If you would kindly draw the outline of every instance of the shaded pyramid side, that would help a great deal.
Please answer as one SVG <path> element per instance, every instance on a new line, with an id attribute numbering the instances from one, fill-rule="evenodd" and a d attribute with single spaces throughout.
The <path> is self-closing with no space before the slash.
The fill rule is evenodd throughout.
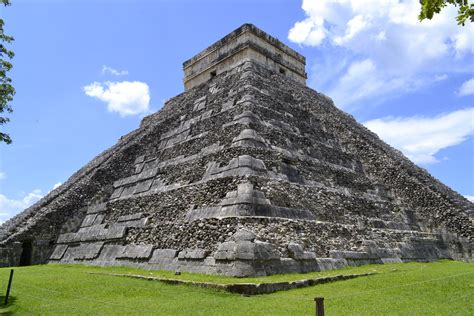
<path id="1" fill-rule="evenodd" d="M 472 235 L 472 224 L 467 214 L 472 204 L 427 174 L 351 118 L 334 107 L 328 98 L 254 63 L 248 62 L 169 101 L 162 111 L 144 119 L 141 128 L 125 137 L 116 145 L 78 173 L 62 188 L 28 211 L 30 218 L 17 220 L 3 244 L 30 239 L 41 240 L 44 245 L 42 261 L 49 258 L 55 262 L 128 265 L 234 275 L 261 275 L 282 272 L 302 272 L 362 263 L 450 258 L 473 260 L 468 238 Z M 48 233 L 46 222 L 53 227 Z"/>

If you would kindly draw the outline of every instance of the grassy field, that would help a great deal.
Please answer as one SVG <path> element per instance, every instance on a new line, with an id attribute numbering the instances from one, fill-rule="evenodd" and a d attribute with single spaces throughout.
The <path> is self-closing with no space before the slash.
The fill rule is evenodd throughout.
<path id="1" fill-rule="evenodd" d="M 325 296 L 326 315 L 474 315 L 474 264 L 449 261 L 441 261 L 432 263 L 418 263 L 374 265 L 320 273 L 279 275 L 263 278 L 236 279 L 232 278 L 183 273 L 179 278 L 190 280 L 221 283 L 240 282 L 274 282 L 284 280 L 294 280 L 333 274 L 352 273 L 379 272 L 377 275 L 270 294 L 247 297 L 215 290 L 197 288 L 184 285 L 169 285 L 154 281 L 141 280 L 94 273 L 130 273 L 175 278 L 174 274 L 169 272 L 113 267 L 104 268 L 75 265 L 46 265 L 16 268 L 9 306 L 0 308 L 0 314 L 27 315 L 292 315 L 314 315 L 314 296 Z M 4 295 L 10 269 L 0 269 L 0 292 Z"/>

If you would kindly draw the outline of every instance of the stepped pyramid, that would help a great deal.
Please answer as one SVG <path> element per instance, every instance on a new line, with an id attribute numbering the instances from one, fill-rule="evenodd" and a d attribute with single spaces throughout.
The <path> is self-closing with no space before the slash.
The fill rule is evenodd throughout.
<path id="1" fill-rule="evenodd" d="M 0 234 L 0 264 L 4 266 L 43 263 L 77 263 L 99 265 L 121 265 L 237 276 L 269 275 L 276 273 L 317 271 L 359 264 L 433 260 L 443 258 L 472 261 L 472 212 L 474 205 L 418 167 L 347 114 L 335 107 L 331 99 L 305 86 L 305 58 L 279 41 L 250 24 L 245 24 L 183 64 L 185 92 L 169 100 L 160 111 L 143 119 L 138 129 L 122 137 L 117 144 L 102 153 L 37 203 L 3 225 Z"/>

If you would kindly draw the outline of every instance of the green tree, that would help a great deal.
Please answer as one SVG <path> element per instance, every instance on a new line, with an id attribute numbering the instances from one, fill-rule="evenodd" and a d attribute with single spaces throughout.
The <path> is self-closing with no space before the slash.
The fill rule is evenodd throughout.
<path id="1" fill-rule="evenodd" d="M 421 21 L 425 19 L 432 19 L 432 18 L 436 12 L 436 14 L 440 13 L 443 8 L 449 4 L 456 6 L 458 9 L 458 15 L 456 19 L 459 25 L 464 26 L 466 21 L 474 22 L 474 4 L 470 4 L 468 0 L 420 0 L 421 6 L 421 10 L 419 16 L 419 20 Z"/>
<path id="2" fill-rule="evenodd" d="M 8 60 L 11 60 L 14 56 L 14 52 L 10 50 L 5 47 L 4 43 L 10 43 L 15 39 L 12 37 L 4 34 L 4 22 L 2 18 L 0 18 L 0 113 L 6 112 L 11 113 L 13 110 L 9 104 L 13 99 L 15 93 L 15 89 L 11 84 L 11 78 L 7 77 L 7 73 L 12 67 L 12 63 Z M 0 132 L 0 143 L 3 142 L 10 144 L 12 141 L 9 135 L 5 133 Z M 5 123 L 9 122 L 9 118 L 0 116 L 0 126 L 4 125 Z M 5 7 L 11 5 L 10 0 L 0 0 Z"/>

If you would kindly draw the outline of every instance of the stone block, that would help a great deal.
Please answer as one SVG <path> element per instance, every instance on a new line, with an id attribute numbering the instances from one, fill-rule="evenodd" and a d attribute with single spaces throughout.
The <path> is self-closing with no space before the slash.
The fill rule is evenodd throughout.
<path id="1" fill-rule="evenodd" d="M 229 99 L 225 102 L 222 104 L 221 112 L 227 111 L 227 110 L 231 109 L 234 105 L 234 99 L 230 98 L 232 99 Z"/>
<path id="2" fill-rule="evenodd" d="M 116 255 L 116 259 L 131 259 L 133 260 L 138 259 L 146 259 L 150 258 L 153 250 L 153 246 L 149 245 L 126 245 L 121 247 L 120 251 L 118 251 Z"/>
<path id="3" fill-rule="evenodd" d="M 102 224 L 103 221 L 105 217 L 105 214 L 97 214 L 94 220 L 93 225 L 98 225 Z"/>
<path id="4" fill-rule="evenodd" d="M 124 189 L 123 187 L 120 187 L 116 188 L 110 198 L 111 199 L 115 199 L 120 197 Z"/>
<path id="5" fill-rule="evenodd" d="M 148 218 L 142 218 L 140 219 L 132 220 L 128 221 L 124 221 L 113 224 L 112 227 L 145 227 L 148 221 Z"/>
<path id="6" fill-rule="evenodd" d="M 105 233 L 104 236 L 105 238 L 103 239 L 109 239 L 107 240 L 113 239 L 117 239 L 122 238 L 125 236 L 127 229 L 127 227 L 121 226 L 113 226 L 109 228 L 108 228 Z"/>
<path id="7" fill-rule="evenodd" d="M 195 103 L 194 101 L 193 111 L 198 111 L 204 109 L 206 105 L 207 97 L 208 96 L 203 96 L 203 97 L 196 99 Z"/>
<path id="8" fill-rule="evenodd" d="M 223 149 L 223 146 L 220 146 L 218 142 L 206 147 L 203 147 L 200 151 L 201 155 L 205 156 L 219 151 Z"/>
<path id="9" fill-rule="evenodd" d="M 143 214 L 144 213 L 135 213 L 133 214 L 120 216 L 117 221 L 119 222 L 123 222 L 137 220 L 142 218 Z"/>
<path id="10" fill-rule="evenodd" d="M 125 186 L 132 184 L 133 184 L 138 181 L 139 178 L 139 174 L 138 174 L 123 178 L 118 180 L 113 183 L 114 188 Z"/>
<path id="11" fill-rule="evenodd" d="M 239 194 L 236 199 L 235 203 L 238 204 L 253 204 L 254 200 L 253 199 L 253 194 L 248 194 L 242 193 L 244 194 Z"/>
<path id="12" fill-rule="evenodd" d="M 60 244 L 65 243 L 69 243 L 75 241 L 76 233 L 63 233 L 65 234 L 61 234 L 58 236 L 57 243 Z"/>
<path id="13" fill-rule="evenodd" d="M 290 257 L 291 258 L 295 259 L 303 253 L 303 248 L 299 244 L 293 243 L 289 243 L 287 247 Z"/>
<path id="14" fill-rule="evenodd" d="M 256 239 L 256 235 L 253 232 L 243 229 L 239 230 L 232 236 L 232 238 L 235 241 L 253 241 Z"/>
<path id="15" fill-rule="evenodd" d="M 66 251 L 68 247 L 68 245 L 56 245 L 56 246 L 53 252 L 50 257 L 51 260 L 61 260 Z"/>
<path id="16" fill-rule="evenodd" d="M 226 198 L 236 198 L 237 196 L 237 191 L 230 191 L 226 193 Z"/>
<path id="17" fill-rule="evenodd" d="M 82 242 L 87 241 L 92 241 L 109 240 L 122 238 L 125 236 L 127 227 L 122 225 L 112 226 L 108 228 L 105 228 L 105 224 L 100 225 L 96 225 L 82 228 L 76 233 L 71 233 L 61 234 L 58 238 L 57 243 L 61 244 L 62 243 Z"/>
<path id="18" fill-rule="evenodd" d="M 329 251 L 329 253 L 332 258 L 339 259 L 360 260 L 378 259 L 380 258 L 376 255 L 372 255 L 366 252 L 348 251 L 333 250 Z"/>
<path id="19" fill-rule="evenodd" d="M 119 245 L 105 244 L 107 245 L 104 245 L 99 257 L 98 256 L 98 261 L 102 262 L 113 263 L 118 255 L 120 255 L 122 251 L 123 246 Z"/>
<path id="20" fill-rule="evenodd" d="M 164 189 L 165 187 L 165 183 L 162 179 L 158 178 L 157 178 L 153 180 L 153 183 L 151 189 L 152 190 L 155 192 L 158 192 Z"/>
<path id="21" fill-rule="evenodd" d="M 238 184 L 238 186 L 237 191 L 239 195 L 242 194 L 248 194 L 253 193 L 254 189 L 254 187 L 252 183 L 246 182 L 244 183 L 242 183 Z M 240 157 L 239 158 L 240 160 Z"/>
<path id="22" fill-rule="evenodd" d="M 224 169 L 227 170 L 234 169 L 239 167 L 239 162 L 238 158 L 234 158 L 232 159 L 231 159 L 229 163 Z"/>
<path id="23" fill-rule="evenodd" d="M 236 242 L 231 241 L 229 242 L 224 242 L 219 244 L 217 250 L 214 254 L 214 258 L 217 260 L 231 260 L 229 261 L 235 260 Z"/>
<path id="24" fill-rule="evenodd" d="M 254 113 L 250 111 L 247 110 L 236 116 L 234 117 L 234 121 L 238 121 L 251 123 L 260 121 L 260 120 L 259 116 Z"/>
<path id="25" fill-rule="evenodd" d="M 241 155 L 243 156 L 239 156 L 239 167 L 246 167 L 250 168 L 254 170 L 266 170 L 265 164 L 260 160 L 255 158 L 248 155 Z"/>
<path id="26" fill-rule="evenodd" d="M 83 221 L 82 222 L 81 227 L 83 227 L 92 226 L 97 215 L 98 214 L 89 214 L 91 215 L 86 215 Z"/>
<path id="27" fill-rule="evenodd" d="M 256 241 L 255 244 L 255 258 L 258 260 L 277 260 L 281 257 L 279 253 L 274 247 L 273 245 L 269 243 Z"/>
<path id="28" fill-rule="evenodd" d="M 134 174 L 138 174 L 142 172 L 145 165 L 144 163 L 140 163 L 142 164 L 135 165 L 134 172 Z"/>
<path id="29" fill-rule="evenodd" d="M 147 191 L 150 189 L 153 182 L 153 179 L 149 179 L 138 183 L 135 188 L 134 193 L 135 194 L 142 193 Z"/>
<path id="30" fill-rule="evenodd" d="M 176 257 L 178 254 L 178 250 L 174 249 L 155 249 L 153 252 L 152 258 L 150 260 L 151 263 L 154 260 L 168 259 L 172 259 Z"/>
<path id="31" fill-rule="evenodd" d="M 99 254 L 104 244 L 103 242 L 98 242 L 94 243 L 85 243 L 78 246 L 73 247 L 69 247 L 64 255 L 64 261 L 79 260 L 91 260 L 96 258 Z"/>
<path id="32" fill-rule="evenodd" d="M 258 139 L 258 136 L 255 130 L 251 129 L 245 129 L 241 131 L 238 137 L 233 140 L 235 141 L 247 139 L 251 139 L 256 140 Z"/>
<path id="33" fill-rule="evenodd" d="M 155 177 L 157 175 L 158 171 L 158 167 L 152 167 L 154 168 L 150 168 L 143 171 L 139 174 L 137 180 L 143 180 Z"/>
<path id="34" fill-rule="evenodd" d="M 105 211 L 107 206 L 107 203 L 101 203 L 99 204 L 93 205 L 89 205 L 87 210 L 87 214 L 99 213 Z"/>
<path id="35" fill-rule="evenodd" d="M 203 112 L 201 116 L 201 120 L 203 120 L 207 119 L 211 117 L 213 112 L 214 111 L 211 110 Z"/>
<path id="36" fill-rule="evenodd" d="M 105 230 L 106 224 L 97 224 L 90 226 L 81 228 L 78 230 L 78 234 L 82 234 L 82 233 L 94 235 L 95 234 L 99 234 L 97 233 L 102 232 Z"/>
<path id="37" fill-rule="evenodd" d="M 139 156 L 135 159 L 134 164 L 138 164 L 143 163 L 145 159 L 145 155 L 141 155 Z"/>
<path id="38" fill-rule="evenodd" d="M 280 255 L 271 244 L 257 241 L 253 242 L 249 240 L 240 240 L 238 241 L 232 241 L 219 244 L 217 251 L 214 254 L 214 258 L 221 261 L 225 260 L 229 261 L 238 260 L 254 260 L 261 261 L 276 260 L 280 259 Z M 254 238 L 250 232 L 242 233 L 237 235 L 237 238 L 254 239 Z"/>
<path id="39" fill-rule="evenodd" d="M 403 260 L 399 258 L 381 258 L 382 263 L 403 263 Z"/>
<path id="40" fill-rule="evenodd" d="M 316 261 L 319 271 L 328 270 L 340 269 L 348 266 L 348 264 L 346 260 L 341 258 L 337 259 L 331 258 L 317 258 Z"/>
<path id="41" fill-rule="evenodd" d="M 290 257 L 291 258 L 297 260 L 315 260 L 316 256 L 314 252 L 307 252 L 303 251 L 303 247 L 298 244 L 294 243 L 289 243 L 287 247 Z"/>
<path id="42" fill-rule="evenodd" d="M 121 197 L 124 197 L 129 196 L 133 194 L 135 190 L 135 186 L 137 185 L 133 184 L 131 185 L 129 185 L 125 187 L 124 188 L 121 194 Z"/>
<path id="43" fill-rule="evenodd" d="M 259 205 L 271 205 L 271 204 L 270 200 L 269 200 L 265 198 L 254 198 L 253 203 Z M 256 192 L 258 192 L 257 190 Z"/>
<path id="44" fill-rule="evenodd" d="M 236 202 L 237 198 L 225 198 L 227 199 L 223 199 L 220 204 L 223 206 L 227 206 L 236 204 Z"/>
<path id="45" fill-rule="evenodd" d="M 236 242 L 235 251 L 235 259 L 238 260 L 255 260 L 257 259 L 256 244 L 253 243 L 249 241 L 238 241 L 240 242 Z"/>
<path id="46" fill-rule="evenodd" d="M 206 258 L 209 253 L 209 251 L 208 250 L 200 249 L 187 249 L 180 251 L 178 255 L 178 259 L 182 260 L 186 259 L 195 260 L 202 260 L 205 258 Z"/>

